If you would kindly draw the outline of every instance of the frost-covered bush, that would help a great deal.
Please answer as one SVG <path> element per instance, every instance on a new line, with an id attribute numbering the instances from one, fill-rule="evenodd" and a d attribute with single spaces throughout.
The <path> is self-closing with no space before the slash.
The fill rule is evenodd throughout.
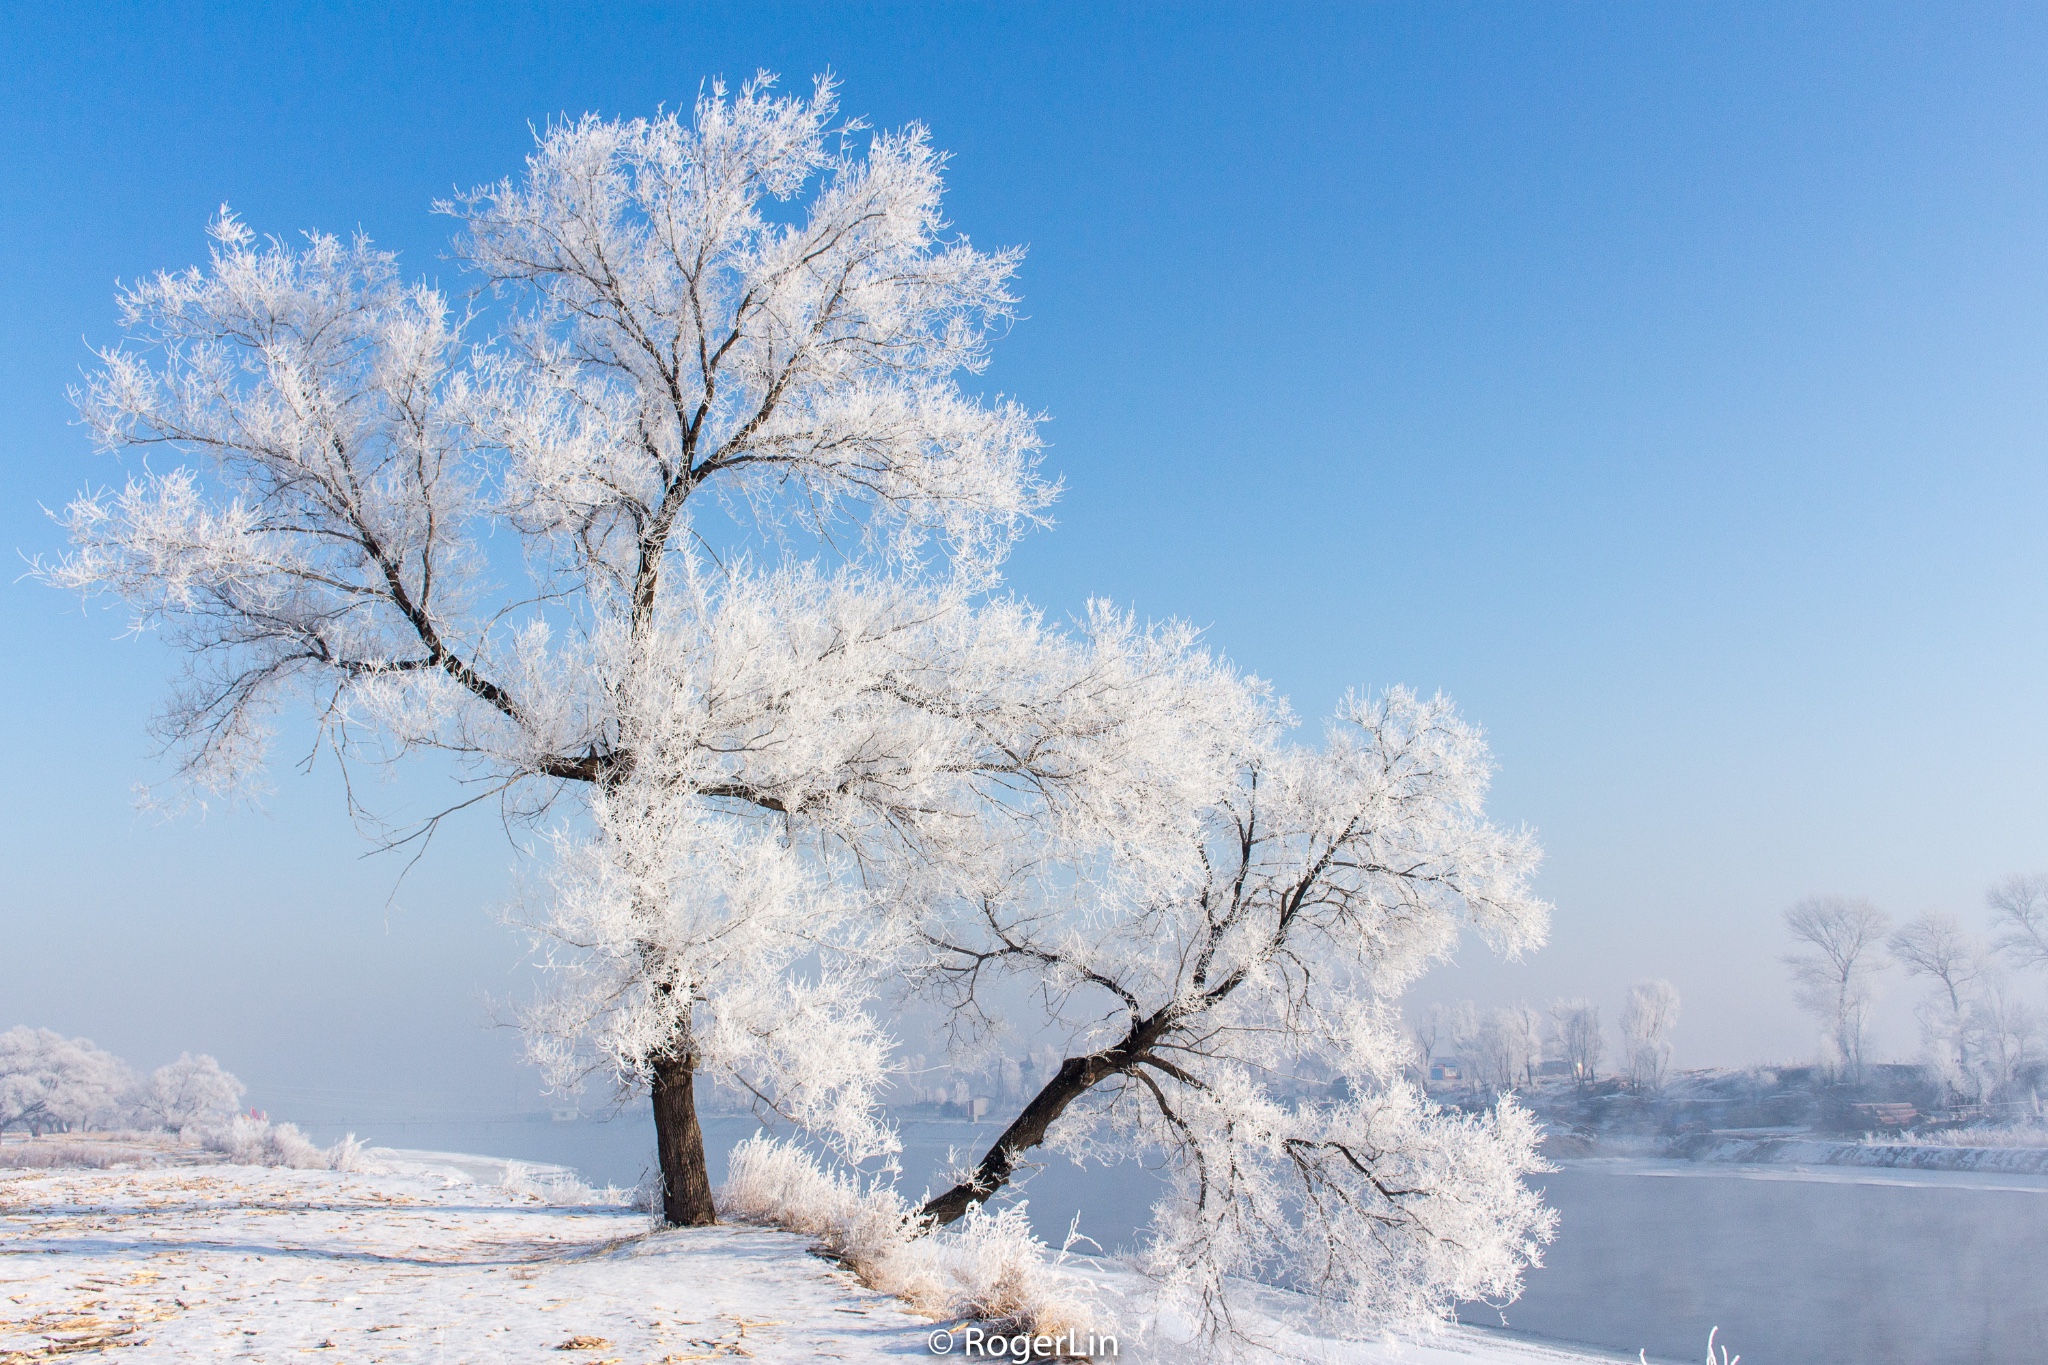
<path id="1" fill-rule="evenodd" d="M 225 1071 L 211 1055 L 182 1053 L 177 1060 L 157 1069 L 135 1094 L 134 1113 L 137 1125 L 174 1131 L 205 1125 L 225 1125 L 239 1108 L 247 1087 L 231 1074 Z"/>
<path id="2" fill-rule="evenodd" d="M 312 1143 L 297 1126 L 289 1122 L 276 1124 L 248 1115 L 239 1115 L 221 1127 L 204 1132 L 201 1143 L 209 1149 L 225 1154 L 234 1164 L 321 1170 L 359 1170 L 363 1147 L 352 1133 L 325 1150 Z"/>
<path id="3" fill-rule="evenodd" d="M 1083 1334 L 1103 1328 L 1103 1312 L 1083 1279 L 1050 1263 L 1046 1246 L 1032 1234 L 1022 1202 L 995 1210 L 980 1205 L 940 1231 L 921 1236 L 917 1210 L 891 1187 L 843 1172 L 826 1171 L 800 1147 L 758 1135 L 736 1146 L 718 1200 L 721 1215 L 736 1221 L 772 1226 L 815 1238 L 871 1288 L 898 1296 L 935 1318 L 969 1318 L 998 1322 L 1035 1334 Z"/>
<path id="4" fill-rule="evenodd" d="M 131 1073 L 121 1060 L 82 1038 L 68 1039 L 51 1030 L 16 1027 L 0 1034 L 0 1133 L 13 1126 L 37 1135 L 49 1132 L 69 1132 L 105 1126 L 121 1117 L 123 1096 L 132 1088 Z"/>

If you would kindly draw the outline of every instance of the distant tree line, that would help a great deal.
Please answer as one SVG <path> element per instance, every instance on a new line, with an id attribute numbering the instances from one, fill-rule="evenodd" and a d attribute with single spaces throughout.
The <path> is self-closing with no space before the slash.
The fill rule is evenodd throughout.
<path id="1" fill-rule="evenodd" d="M 34 1136 L 108 1129 L 180 1130 L 225 1122 L 235 1115 L 247 1088 L 211 1056 L 186 1054 L 142 1077 L 118 1057 L 83 1038 L 67 1038 L 51 1030 L 16 1027 L 0 1033 L 0 1134 L 14 1129 Z"/>
<path id="2" fill-rule="evenodd" d="M 1948 1097 L 1961 1104 L 1978 1104 L 2010 1095 L 2040 1061 L 2041 1015 L 2017 995 L 2010 971 L 2048 966 L 2048 873 L 2010 876 L 1985 893 L 1992 936 L 1980 938 L 1951 913 L 1928 910 L 1895 929 L 1889 916 L 1868 899 L 1826 894 L 1807 898 L 1785 911 L 1785 923 L 1803 950 L 1785 958 L 1793 973 L 1797 1001 L 1821 1023 L 1821 1067 L 1829 1079 L 1855 1085 L 1863 1080 L 1869 1018 L 1885 974 L 1894 964 L 1926 985 L 1916 1009 L 1925 1063 Z"/>
<path id="3" fill-rule="evenodd" d="M 2007 877 L 1986 893 L 1990 933 L 1973 934 L 1954 913 L 1927 911 L 1900 925 L 1868 899 L 1837 895 L 1810 895 L 1784 911 L 1783 920 L 1799 949 L 1785 956 L 1797 1003 L 1819 1022 L 1818 1074 L 1825 1084 L 1860 1085 L 1866 1079 L 1869 1026 L 1886 974 L 1895 966 L 1925 986 L 1914 1013 L 1920 1028 L 1923 1064 L 1948 1101 L 1965 1107 L 2021 1096 L 2044 1061 L 2042 1016 L 2016 989 L 2013 973 L 2048 966 L 2048 873 Z M 1520 1091 L 1544 1076 L 1585 1089 L 1599 1082 L 1609 1040 L 1597 1004 L 1583 998 L 1559 998 L 1543 1012 L 1525 1004 L 1483 1010 L 1472 1002 L 1430 1005 L 1413 1030 L 1414 1058 L 1426 1081 L 1458 1084 L 1481 1096 Z M 1681 997 L 1668 980 L 1642 980 L 1631 986 L 1620 1015 L 1614 1077 L 1637 1094 L 1660 1092 L 1669 1072 Z"/>
<path id="4" fill-rule="evenodd" d="M 1597 1004 L 1582 998 L 1560 998 L 1542 1012 L 1526 1004 L 1481 1011 L 1473 1002 L 1428 1007 L 1414 1033 L 1414 1054 L 1426 1080 L 1458 1080 L 1480 1095 L 1513 1092 L 1535 1084 L 1540 1076 L 1558 1076 L 1583 1089 L 1596 1083 L 1607 1044 Z M 1672 1055 L 1671 1037 L 1680 1013 L 1680 994 L 1668 980 L 1642 980 L 1631 987 L 1620 1018 L 1622 1078 L 1631 1089 L 1646 1094 L 1662 1090 Z"/>

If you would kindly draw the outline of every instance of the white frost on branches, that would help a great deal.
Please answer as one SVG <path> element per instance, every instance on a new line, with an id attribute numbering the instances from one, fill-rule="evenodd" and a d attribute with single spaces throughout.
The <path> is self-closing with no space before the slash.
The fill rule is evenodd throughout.
<path id="1" fill-rule="evenodd" d="M 1855 1082 L 1861 1078 L 1868 1019 L 1876 997 L 1877 974 L 1888 964 L 1883 950 L 1890 919 L 1869 900 L 1821 894 L 1801 901 L 1785 911 L 1784 920 L 1793 936 L 1813 951 L 1789 955 L 1784 960 L 1793 972 L 1798 1003 L 1822 1021 L 1823 1063 L 1829 1071 Z"/>
<path id="2" fill-rule="evenodd" d="M 1666 980 L 1644 980 L 1631 986 L 1620 1017 L 1624 1063 L 1631 1086 L 1639 1093 L 1654 1093 L 1662 1089 L 1673 1052 L 1670 1036 L 1679 1016 L 1681 1001 L 1676 987 Z"/>
<path id="3" fill-rule="evenodd" d="M 492 335 L 361 237 L 263 241 L 224 209 L 208 267 L 157 275 L 120 295 L 129 336 L 75 398 L 104 449 L 152 455 L 121 487 L 83 495 L 62 515 L 75 549 L 40 573 L 57 586 L 115 595 L 184 654 L 190 670 L 160 722 L 195 795 L 228 794 L 257 775 L 280 706 L 310 696 L 329 745 L 348 763 L 440 750 L 487 796 L 530 816 L 573 794 L 560 834 L 562 904 L 539 919 L 584 995 L 543 1005 L 541 1049 L 560 1072 L 578 1032 L 629 1081 L 666 1045 L 872 1146 L 871 1120 L 858 1120 L 883 1039 L 858 1017 L 865 997 L 826 952 L 882 833 L 904 845 L 959 814 L 952 794 L 981 758 L 931 739 L 933 717 L 956 733 L 977 724 L 976 661 L 945 653 L 973 640 L 999 560 L 1050 503 L 1033 415 L 961 391 L 1011 314 L 1016 252 L 982 253 L 948 232 L 939 210 L 943 161 L 920 128 L 869 136 L 839 117 L 831 82 L 786 99 L 763 77 L 732 93 L 713 85 L 687 117 L 567 121 L 544 130 L 523 174 L 440 204 L 463 228 L 457 251 L 499 306 Z M 839 1056 L 791 1040 L 830 1020 L 847 1042 Z M 1006 778 L 1037 780 L 1031 756 L 996 755 Z M 1027 614 L 996 604 L 997 627 Z"/>
<path id="4" fill-rule="evenodd" d="M 902 966 L 910 928 L 937 907 L 1002 877 L 1011 844 L 1062 821 L 1114 822 L 1131 806 L 1125 779 L 1143 754 L 1155 797 L 1190 800 L 1213 769 L 1216 740 L 1190 742 L 1184 699 L 1224 674 L 1183 628 L 1141 629 L 1129 618 L 1097 606 L 1075 631 L 1056 629 L 1011 600 L 972 604 L 959 589 L 793 569 L 769 575 L 684 575 L 640 654 L 624 634 L 592 667 L 634 679 L 626 728 L 636 760 L 633 772 L 592 794 L 587 828 L 558 835 L 547 892 L 529 915 L 551 987 L 526 1017 L 537 1055 L 560 1085 L 596 1070 L 637 1082 L 651 1060 L 688 1043 L 703 1066 L 859 1158 L 894 1149 L 873 1113 L 886 1080 L 889 1042 L 866 1013 L 875 980 Z M 1248 715 L 1259 692 L 1230 683 Z M 734 789 L 755 794 L 749 802 L 713 798 Z M 1227 728 L 1242 715 L 1203 713 Z"/>
<path id="5" fill-rule="evenodd" d="M 35 1134 L 79 1131 L 118 1122 L 125 1114 L 125 1102 L 134 1078 L 123 1061 L 83 1038 L 69 1039 L 51 1030 L 19 1026 L 0 1033 L 0 1133 L 14 1127 Z"/>
<path id="6" fill-rule="evenodd" d="M 247 1087 L 230 1073 L 226 1072 L 211 1055 L 182 1053 L 175 1061 L 157 1069 L 135 1095 L 134 1111 L 137 1122 L 172 1131 L 225 1124 L 236 1115 Z"/>
<path id="7" fill-rule="evenodd" d="M 1284 745 L 1282 716 L 1268 712 L 1264 726 L 1209 723 L 1247 704 L 1220 673 L 1189 693 L 1176 718 L 1191 734 L 1228 735 L 1204 801 L 1127 802 L 1114 821 L 1056 820 L 1048 846 L 1078 874 L 1034 863 L 928 924 L 934 993 L 972 1019 L 997 978 L 1014 972 L 1039 985 L 1053 1024 L 1068 1033 L 1068 1061 L 978 1171 L 953 1197 L 987 1197 L 1040 1136 L 1067 1152 L 1109 1157 L 1154 1147 L 1169 1154 L 1173 1190 L 1155 1212 L 1151 1265 L 1215 1340 L 1232 1334 L 1231 1278 L 1276 1276 L 1312 1285 L 1333 1318 L 1350 1331 L 1376 1331 L 1442 1315 L 1458 1299 L 1513 1297 L 1553 1223 L 1520 1177 L 1541 1167 L 1532 1120 L 1509 1099 L 1479 1118 L 1440 1111 L 1400 1076 L 1411 1053 L 1395 1008 L 1400 992 L 1472 927 L 1497 948 L 1515 954 L 1542 942 L 1549 910 L 1527 886 L 1539 855 L 1530 835 L 1488 824 L 1480 807 L 1491 769 L 1481 737 L 1443 701 L 1399 692 L 1345 703 L 1318 750 Z M 1300 1090 L 1279 1082 L 1320 1076 L 1327 1084 Z"/>
<path id="8" fill-rule="evenodd" d="M 119 296 L 129 344 L 111 348 L 75 401 L 103 448 L 171 456 L 74 502 L 62 516 L 76 548 L 40 573 L 57 586 L 116 595 L 189 657 L 192 671 L 161 720 L 199 793 L 228 792 L 259 769 L 275 708 L 311 692 L 337 746 L 374 757 L 421 746 L 450 750 L 502 784 L 542 777 L 600 782 L 629 763 L 620 696 L 578 658 L 585 641 L 622 631 L 644 646 L 676 552 L 713 543 L 722 557 L 785 549 L 790 536 L 857 540 L 894 568 L 936 567 L 983 585 L 1015 535 L 1040 521 L 1055 490 L 1038 477 L 1035 418 L 964 395 L 954 377 L 983 365 L 989 333 L 1009 319 L 1015 253 L 981 253 L 943 231 L 939 157 L 918 128 L 856 142 L 825 82 L 807 99 L 779 98 L 760 80 L 731 97 L 715 86 L 688 120 L 576 121 L 545 132 L 523 176 L 441 205 L 464 224 L 463 259 L 508 301 L 501 331 L 479 344 L 439 291 L 400 280 L 394 258 L 360 237 L 263 242 L 224 209 L 208 267 L 156 275 Z M 530 584 L 508 588 L 493 540 L 524 555 Z"/>
<path id="9" fill-rule="evenodd" d="M 1285 709 L 1174 626 L 1148 628 L 1100 606 L 1066 629 L 999 595 L 999 564 L 1057 492 L 1039 473 L 1036 416 L 961 389 L 1013 314 L 1016 253 L 975 251 L 940 216 L 942 160 L 920 128 L 873 134 L 839 117 L 830 81 L 789 99 L 762 77 L 732 93 L 714 84 L 687 117 L 567 120 L 542 132 L 522 174 L 438 205 L 462 225 L 456 254 L 484 285 L 467 314 L 359 237 L 263 241 L 223 209 L 208 266 L 150 278 L 120 295 L 127 333 L 76 399 L 102 447 L 149 458 L 63 513 L 74 550 L 39 572 L 51 584 L 118 598 L 189 661 L 160 725 L 195 795 L 229 794 L 258 776 L 279 708 L 308 698 L 341 761 L 383 763 L 431 750 L 518 817 L 554 812 L 543 894 L 524 917 L 548 970 L 528 1036 L 557 1082 L 599 1073 L 685 1097 L 697 1069 L 744 1089 L 859 1159 L 894 1145 L 874 1113 L 890 1043 L 870 1009 L 875 984 L 904 969 L 950 1005 L 963 1047 L 1003 1029 L 982 983 L 1021 975 L 1074 1045 L 1046 1084 L 1062 1096 L 1039 1127 L 1075 1150 L 1167 1150 L 1179 1176 L 1156 1221 L 1155 1265 L 1216 1335 L 1229 1332 L 1229 1279 L 1269 1271 L 1314 1283 L 1344 1323 L 1366 1330 L 1443 1312 L 1455 1298 L 1511 1296 L 1552 1226 L 1521 1175 L 1539 1168 L 1531 1123 L 1510 1100 L 1480 1118 L 1440 1112 L 1403 1080 L 1398 994 L 1468 928 L 1510 954 L 1542 941 L 1548 909 L 1530 892 L 1535 840 L 1485 821 L 1486 749 L 1442 700 L 1347 701 L 1320 749 L 1287 746 Z"/>

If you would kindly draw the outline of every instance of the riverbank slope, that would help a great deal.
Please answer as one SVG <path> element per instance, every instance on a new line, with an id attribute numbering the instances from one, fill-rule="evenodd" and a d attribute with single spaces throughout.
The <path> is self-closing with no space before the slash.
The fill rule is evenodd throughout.
<path id="1" fill-rule="evenodd" d="M 933 1324 L 813 1254 L 803 1237 L 745 1226 L 656 1231 L 647 1216 L 619 1204 L 556 1206 L 501 1161 L 379 1151 L 375 1174 L 192 1163 L 111 1169 L 0 1170 L 0 1365 L 20 1365 L 116 1347 L 125 1361 L 537 1362 L 652 1365 L 742 1357 L 767 1362 L 929 1360 Z M 1268 1328 L 1288 1356 L 1344 1365 L 1565 1365 L 1597 1359 L 1456 1328 L 1424 1346 L 1371 1345 L 1324 1340 L 1288 1327 L 1286 1296 L 1274 1296 Z M 1153 1340 L 1132 1279 L 1104 1266 L 1102 1282 L 1131 1308 L 1118 1357 L 1128 1362 L 1181 1358 L 1172 1341 Z"/>

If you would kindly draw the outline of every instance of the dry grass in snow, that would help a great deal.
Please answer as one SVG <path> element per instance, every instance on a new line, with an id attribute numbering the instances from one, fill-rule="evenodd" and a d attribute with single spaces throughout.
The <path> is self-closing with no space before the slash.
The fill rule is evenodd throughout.
<path id="1" fill-rule="evenodd" d="M 645 1214 L 620 1206 L 559 1207 L 544 1196 L 501 1189 L 507 1163 L 398 1160 L 380 1152 L 386 1172 L 363 1174 L 213 1164 L 98 1170 L 0 1170 L 0 1365 L 25 1365 L 118 1346 L 122 1362 L 516 1362 L 646 1365 L 747 1357 L 766 1362 L 924 1357 L 929 1322 L 810 1252 L 808 1238 L 750 1227 L 655 1231 Z"/>
<path id="2" fill-rule="evenodd" d="M 1190 1361 L 1179 1326 L 1149 1309 L 1147 1281 L 1112 1262 L 1058 1262 L 1010 1210 L 930 1238 L 905 1242 L 897 1196 L 833 1178 L 768 1143 L 736 1152 L 724 1227 L 658 1230 L 617 1191 L 588 1190 L 565 1171 L 479 1157 L 370 1150 L 357 1172 L 237 1165 L 198 1149 L 93 1137 L 0 1145 L 0 1365 L 28 1365 L 106 1352 L 125 1365 L 174 1362 L 658 1365 L 743 1358 L 761 1361 L 931 1361 L 930 1333 L 953 1327 L 958 1359 L 967 1318 L 997 1319 L 1049 1333 L 1086 1325 L 1117 1335 L 1124 1365 Z M 1593 1358 L 1452 1329 L 1425 1345 L 1341 1343 L 1314 1335 L 1298 1296 L 1263 1291 L 1248 1302 L 1247 1324 L 1282 1358 L 1328 1365 L 1582 1365 Z"/>

